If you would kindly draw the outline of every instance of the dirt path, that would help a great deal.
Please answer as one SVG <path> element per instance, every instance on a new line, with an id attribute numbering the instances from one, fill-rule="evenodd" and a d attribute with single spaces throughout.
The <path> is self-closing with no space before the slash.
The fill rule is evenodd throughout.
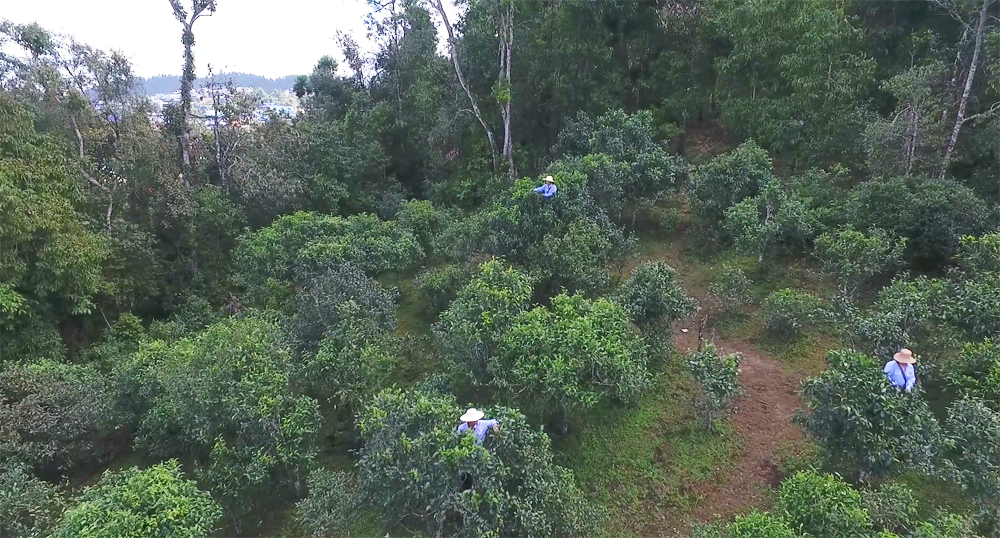
<path id="1" fill-rule="evenodd" d="M 741 450 L 733 462 L 732 470 L 722 480 L 702 485 L 697 492 L 703 499 L 693 514 L 694 521 L 711 522 L 717 517 L 728 519 L 751 508 L 765 506 L 767 490 L 777 485 L 782 479 L 776 465 L 776 448 L 782 444 L 800 439 L 802 431 L 791 422 L 792 413 L 801 405 L 796 393 L 801 378 L 787 372 L 775 358 L 763 354 L 750 345 L 717 340 L 715 344 L 721 353 L 738 352 L 742 354 L 740 382 L 746 394 L 734 404 L 731 422 L 735 435 L 740 439 Z"/>
<path id="2" fill-rule="evenodd" d="M 741 447 L 728 472 L 718 480 L 697 485 L 694 492 L 702 499 L 687 523 L 674 522 L 674 529 L 649 529 L 651 536 L 686 536 L 693 522 L 711 522 L 718 518 L 727 519 L 756 507 L 767 508 L 768 491 L 783 479 L 775 465 L 777 459 L 776 450 L 780 445 L 802 439 L 802 431 L 791 422 L 792 415 L 801 405 L 797 393 L 802 377 L 786 370 L 777 358 L 762 352 L 752 344 L 715 338 L 710 330 L 706 329 L 702 337 L 713 342 L 721 353 L 740 352 L 742 356 L 740 383 L 745 393 L 733 406 L 730 422 Z M 691 280 L 689 269 L 677 252 L 660 252 L 656 257 L 665 261 L 677 270 L 689 294 L 698 299 L 705 309 L 708 305 L 707 290 Z M 705 314 L 704 310 L 691 318 L 678 322 L 674 328 L 674 340 L 678 351 L 696 350 L 698 343 L 698 322 Z"/>

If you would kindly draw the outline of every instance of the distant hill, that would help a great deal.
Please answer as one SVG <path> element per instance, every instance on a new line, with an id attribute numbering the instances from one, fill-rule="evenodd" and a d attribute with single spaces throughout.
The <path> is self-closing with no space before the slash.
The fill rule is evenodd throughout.
<path id="1" fill-rule="evenodd" d="M 219 81 L 225 81 L 232 79 L 236 86 L 243 87 L 259 88 L 266 92 L 292 89 L 296 76 L 292 75 L 276 79 L 272 79 L 257 75 L 242 73 L 223 73 L 214 77 Z M 146 79 L 139 79 L 146 95 L 165 94 L 171 93 L 179 90 L 180 86 L 179 76 L 173 75 L 159 75 Z M 196 88 L 201 87 L 208 79 L 203 77 L 198 79 L 195 83 Z"/>

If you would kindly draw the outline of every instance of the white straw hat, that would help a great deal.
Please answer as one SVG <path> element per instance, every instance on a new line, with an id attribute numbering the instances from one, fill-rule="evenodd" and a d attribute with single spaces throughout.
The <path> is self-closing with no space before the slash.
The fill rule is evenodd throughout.
<path id="1" fill-rule="evenodd" d="M 549 175 L 550 176 L 546 176 L 543 181 L 548 182 L 555 183 L 553 176 Z"/>
<path id="2" fill-rule="evenodd" d="M 484 413 L 474 408 L 469 408 L 465 414 L 460 417 L 461 422 L 472 422 L 480 420 L 484 417 Z"/>
<path id="3" fill-rule="evenodd" d="M 904 348 L 892 356 L 894 360 L 903 364 L 913 364 L 917 361 L 913 356 L 912 351 L 908 349 Z"/>

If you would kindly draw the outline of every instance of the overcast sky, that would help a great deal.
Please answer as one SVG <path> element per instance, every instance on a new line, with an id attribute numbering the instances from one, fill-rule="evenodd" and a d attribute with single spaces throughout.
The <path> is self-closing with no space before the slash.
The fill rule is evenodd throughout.
<path id="1" fill-rule="evenodd" d="M 368 10 L 365 0 L 217 0 L 217 12 L 210 17 L 199 19 L 194 28 L 196 40 L 195 53 L 198 75 L 204 76 L 209 62 L 216 72 L 245 72 L 273 78 L 289 75 L 308 74 L 322 55 L 329 54 L 340 60 L 339 48 L 334 38 L 337 30 L 348 32 L 361 44 L 367 41 L 364 18 Z M 182 63 L 181 26 L 174 18 L 168 0 L 102 0 L 96 3 L 77 0 L 0 0 L 0 18 L 19 23 L 35 22 L 52 31 L 75 36 L 77 40 L 101 49 L 118 49 L 131 59 L 136 74 L 145 77 L 161 74 L 179 75 Z M 445 0 L 445 5 L 454 8 L 453 2 Z"/>

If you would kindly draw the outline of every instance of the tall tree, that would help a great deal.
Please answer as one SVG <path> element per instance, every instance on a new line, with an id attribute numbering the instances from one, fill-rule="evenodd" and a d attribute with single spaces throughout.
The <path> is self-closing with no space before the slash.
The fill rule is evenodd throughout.
<path id="1" fill-rule="evenodd" d="M 442 0 L 432 0 L 432 5 L 438 13 L 442 20 L 448 35 L 449 52 L 459 82 L 469 99 L 474 114 L 486 133 L 491 152 L 494 169 L 496 169 L 497 163 L 497 146 L 492 132 L 485 120 L 479 107 L 476 99 L 471 90 L 462 70 L 458 55 L 458 44 L 453 27 L 446 13 Z"/>
<path id="2" fill-rule="evenodd" d="M 190 179 L 183 174 L 191 174 L 191 130 L 188 124 L 191 104 L 191 95 L 196 76 L 193 51 L 195 40 L 193 30 L 194 23 L 203 16 L 209 16 L 214 13 L 216 9 L 215 0 L 191 0 L 191 10 L 190 15 L 182 4 L 182 0 L 168 0 L 173 10 L 174 17 L 183 25 L 182 38 L 182 43 L 184 47 L 184 65 L 181 80 L 181 86 L 180 135 L 179 139 L 181 178 L 187 185 Z"/>
<path id="3" fill-rule="evenodd" d="M 975 35 L 972 57 L 970 61 L 962 92 L 958 100 L 958 108 L 955 115 L 955 122 L 945 152 L 939 173 L 939 177 L 943 178 L 948 170 L 961 129 L 966 122 L 985 114 L 981 113 L 973 116 L 966 117 L 966 110 L 975 77 L 980 65 L 986 27 L 989 20 L 998 20 L 996 16 L 989 13 L 989 9 L 994 0 L 984 0 L 977 11 L 968 12 L 969 2 L 960 0 L 931 0 L 936 4 L 948 11 L 949 15 L 961 24 L 963 28 L 962 41 L 966 41 L 971 34 Z M 961 43 L 956 61 L 956 69 L 963 69 L 960 61 L 962 50 Z M 995 112 L 1000 103 L 996 103 L 985 113 L 991 113 Z"/>
<path id="4" fill-rule="evenodd" d="M 511 82 L 511 67 L 514 32 L 514 0 L 499 0 L 497 24 L 497 34 L 499 41 L 498 59 L 499 67 L 498 77 L 494 92 L 499 106 L 504 128 L 503 154 L 508 163 L 510 180 L 514 182 L 516 171 L 512 153 L 511 116 L 512 87 Z"/>

